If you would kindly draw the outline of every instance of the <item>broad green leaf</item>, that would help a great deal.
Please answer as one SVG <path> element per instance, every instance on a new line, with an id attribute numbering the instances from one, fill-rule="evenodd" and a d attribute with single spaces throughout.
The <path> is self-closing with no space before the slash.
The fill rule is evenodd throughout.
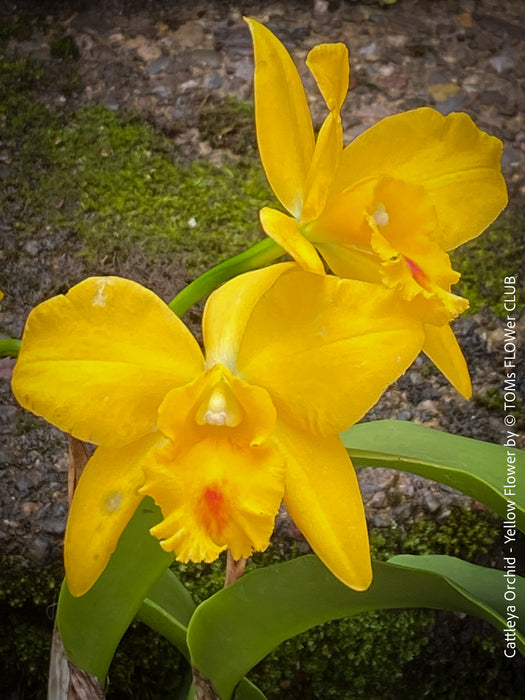
<path id="1" fill-rule="evenodd" d="M 477 566 L 454 557 L 442 555 L 398 555 L 391 558 L 388 563 L 410 569 L 425 570 L 442 576 L 466 598 L 471 600 L 478 609 L 475 614 L 502 629 L 506 627 L 510 606 L 517 606 L 513 614 L 522 618 L 525 610 L 525 579 L 516 575 L 516 557 L 508 557 L 505 571 Z M 521 651 L 525 653 L 525 620 L 521 619 L 520 626 L 517 630 L 516 641 Z"/>
<path id="2" fill-rule="evenodd" d="M 187 626 L 195 609 L 195 605 L 188 591 L 180 582 L 171 570 L 167 570 L 155 584 L 142 604 L 137 615 L 138 619 L 163 636 L 169 641 L 189 660 L 189 652 L 186 641 Z M 247 679 L 243 679 L 236 690 L 235 700 L 264 700 L 265 697 L 260 690 Z M 195 697 L 193 684 L 188 683 L 189 689 L 183 691 L 183 696 L 191 700 Z"/>
<path id="3" fill-rule="evenodd" d="M 187 626 L 195 609 L 195 605 L 188 591 L 180 582 L 172 571 L 168 569 L 154 585 L 143 602 L 137 614 L 137 619 L 143 622 L 170 641 L 188 660 L 189 654 L 186 641 Z"/>
<path id="4" fill-rule="evenodd" d="M 511 446 L 507 447 L 453 435 L 408 422 L 393 420 L 384 420 L 356 425 L 341 434 L 343 442 L 356 466 L 386 467 L 418 474 L 450 486 L 483 503 L 507 520 L 509 512 L 516 517 L 516 527 L 525 531 L 525 479 L 519 477 L 525 470 L 525 452 Z"/>
<path id="5" fill-rule="evenodd" d="M 503 596 L 505 581 L 502 573 L 470 565 L 479 579 L 479 585 L 470 591 L 471 573 L 460 575 L 454 570 L 455 582 L 431 570 L 430 557 L 426 557 L 426 570 L 390 563 L 374 562 L 374 581 L 366 592 L 353 591 L 336 579 L 315 556 L 306 556 L 252 572 L 204 602 L 195 612 L 188 629 L 188 643 L 193 663 L 205 677 L 209 678 L 222 699 L 229 700 L 239 680 L 255 665 L 282 642 L 314 626 L 333 619 L 352 616 L 375 609 L 419 607 L 459 611 L 482 617 L 501 629 L 504 625 L 506 601 Z M 520 646 L 523 650 L 525 610 L 521 610 Z M 454 565 L 445 564 L 446 571 L 452 571 Z"/>
<path id="6" fill-rule="evenodd" d="M 79 667 L 97 676 L 103 686 L 115 650 L 120 640 L 149 591 L 172 561 L 172 556 L 161 549 L 157 539 L 149 534 L 149 529 L 162 520 L 160 511 L 150 498 L 144 498 L 123 533 L 106 569 L 94 585 L 83 597 L 72 597 L 64 580 L 60 595 L 57 613 L 57 622 L 65 650 L 70 660 Z"/>

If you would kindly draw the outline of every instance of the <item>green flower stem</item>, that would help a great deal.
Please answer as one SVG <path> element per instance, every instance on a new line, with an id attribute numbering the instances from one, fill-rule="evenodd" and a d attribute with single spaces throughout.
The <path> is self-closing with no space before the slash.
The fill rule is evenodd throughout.
<path id="1" fill-rule="evenodd" d="M 20 340 L 13 338 L 9 338 L 0 340 L 0 358 L 5 357 L 17 357 L 19 353 L 21 342 Z"/>
<path id="2" fill-rule="evenodd" d="M 186 287 L 169 303 L 169 307 L 180 317 L 198 301 L 210 293 L 221 284 L 239 274 L 268 265 L 284 254 L 283 249 L 270 238 L 266 238 L 242 253 L 217 265 L 204 273 Z"/>

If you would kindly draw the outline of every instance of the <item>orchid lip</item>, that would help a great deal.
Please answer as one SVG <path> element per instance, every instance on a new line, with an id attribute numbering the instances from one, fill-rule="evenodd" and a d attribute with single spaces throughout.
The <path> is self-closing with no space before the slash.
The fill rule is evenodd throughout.
<path id="1" fill-rule="evenodd" d="M 428 291 L 432 291 L 430 289 L 429 278 L 419 265 L 415 262 L 406 256 L 403 257 L 415 281 L 422 287 Z"/>

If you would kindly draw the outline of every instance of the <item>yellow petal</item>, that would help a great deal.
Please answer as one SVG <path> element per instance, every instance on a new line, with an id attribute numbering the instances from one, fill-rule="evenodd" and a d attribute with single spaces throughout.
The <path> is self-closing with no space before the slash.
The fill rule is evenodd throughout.
<path id="1" fill-rule="evenodd" d="M 378 258 L 376 254 L 371 250 L 367 252 L 356 249 L 352 244 L 328 243 L 316 243 L 316 247 L 331 270 L 338 276 L 378 284 L 382 284 L 382 276 Z"/>
<path id="2" fill-rule="evenodd" d="M 72 595 L 81 596 L 89 590 L 103 571 L 116 547 L 121 534 L 143 497 L 138 491 L 144 482 L 143 464 L 149 451 L 155 447 L 160 439 L 158 434 L 147 436 L 127 446 L 116 448 L 98 448 L 85 467 L 74 495 L 66 530 L 64 555 L 67 582 Z"/>
<path id="3" fill-rule="evenodd" d="M 325 101 L 330 111 L 339 112 L 347 94 L 349 82 L 349 60 L 347 47 L 341 43 L 321 44 L 316 46 L 309 52 L 306 63 L 314 76 Z"/>
<path id="4" fill-rule="evenodd" d="M 260 218 L 262 226 L 265 232 L 293 257 L 296 262 L 305 270 L 319 274 L 324 274 L 324 267 L 315 248 L 304 236 L 298 227 L 296 221 L 292 218 L 276 210 L 266 207 L 260 211 Z"/>
<path id="5" fill-rule="evenodd" d="M 209 368 L 219 363 L 225 366 L 233 373 L 236 369 L 236 361 L 238 349 L 245 331 L 246 324 L 255 306 L 260 299 L 279 277 L 294 265 L 293 263 L 281 263 L 240 275 L 229 281 L 214 292 L 209 298 L 205 307 L 202 324 L 204 343 L 206 350 L 206 363 Z"/>
<path id="6" fill-rule="evenodd" d="M 465 359 L 451 327 L 448 325 L 440 326 L 425 325 L 424 329 L 426 335 L 423 350 L 432 361 L 458 391 L 461 395 L 468 399 L 472 396 L 472 388 L 468 368 Z"/>
<path id="7" fill-rule="evenodd" d="M 405 371 L 422 347 L 424 336 L 421 322 L 413 317 L 405 304 L 397 300 L 395 293 L 376 285 L 307 273 L 292 268 L 266 293 L 254 310 L 248 322 L 237 360 L 239 375 L 248 382 L 266 388 L 280 416 L 305 430 L 326 435 L 338 433 L 360 418 L 378 399 L 385 388 Z"/>
<path id="8" fill-rule="evenodd" d="M 507 203 L 506 187 L 500 170 L 501 142 L 479 130 L 467 114 L 456 113 L 445 116 L 430 108 L 421 108 L 383 119 L 358 137 L 344 150 L 333 188 L 334 195 L 359 180 L 386 175 L 424 186 L 436 211 L 440 229 L 437 241 L 444 250 L 449 250 L 479 235 L 497 216 Z"/>
<path id="9" fill-rule="evenodd" d="M 316 219 L 325 207 L 331 185 L 341 156 L 343 143 L 343 131 L 339 114 L 330 113 L 325 121 L 319 133 L 305 189 L 305 201 L 300 221 L 301 225 Z"/>
<path id="10" fill-rule="evenodd" d="M 255 64 L 254 85 L 256 129 L 261 160 L 272 189 L 285 208 L 298 218 L 302 208 L 305 183 L 314 148 L 314 133 L 305 93 L 297 70 L 288 52 L 280 41 L 263 25 L 252 19 L 247 19 L 254 43 Z"/>
<path id="11" fill-rule="evenodd" d="M 313 48 L 308 55 L 307 64 L 313 74 L 330 111 L 318 135 L 305 187 L 305 199 L 300 223 L 311 221 L 318 217 L 325 205 L 343 148 L 343 133 L 340 115 L 340 110 L 348 90 L 349 70 L 348 52 L 344 44 L 322 44 Z"/>
<path id="12" fill-rule="evenodd" d="M 370 230 L 366 217 L 371 204 L 374 200 L 378 182 L 377 178 L 369 178 L 353 184 L 338 194 L 331 197 L 319 218 L 308 227 L 308 238 L 315 243 L 337 243 L 351 246 L 358 251 L 370 251 Z"/>
<path id="13" fill-rule="evenodd" d="M 158 407 L 169 389 L 191 381 L 203 369 L 203 358 L 197 343 L 185 326 L 154 293 L 131 281 L 115 277 L 89 278 L 74 287 L 65 295 L 55 297 L 41 304 L 32 311 L 27 322 L 20 353 L 13 376 L 12 390 L 20 404 L 78 438 L 107 446 L 125 445 L 148 433 L 155 425 Z"/>
<path id="14" fill-rule="evenodd" d="M 290 426 L 282 426 L 277 437 L 286 456 L 285 503 L 291 516 L 315 552 L 334 575 L 347 585 L 357 590 L 366 590 L 372 581 L 372 572 L 365 514 L 354 469 L 349 457 L 338 437 L 315 438 L 302 431 L 293 430 Z"/>
<path id="15" fill-rule="evenodd" d="M 158 452 L 155 463 L 145 468 L 147 480 L 140 493 L 153 497 L 162 510 L 164 520 L 150 531 L 161 540 L 161 546 L 167 551 L 173 551 L 179 561 L 212 561 L 227 547 L 236 559 L 250 556 L 253 551 L 262 551 L 267 547 L 284 489 L 284 461 L 276 446 L 253 447 L 242 445 L 228 438 L 224 432 L 211 434 L 199 442 L 176 447 L 168 447 Z"/>

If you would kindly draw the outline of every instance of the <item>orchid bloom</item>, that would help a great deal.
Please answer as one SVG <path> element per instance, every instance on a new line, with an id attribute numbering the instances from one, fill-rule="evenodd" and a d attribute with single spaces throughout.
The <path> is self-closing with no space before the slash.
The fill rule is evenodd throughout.
<path id="1" fill-rule="evenodd" d="M 228 548 L 236 560 L 267 547 L 281 499 L 317 554 L 336 576 L 355 589 L 367 589 L 372 576 L 365 518 L 355 473 L 339 435 L 374 404 L 388 384 L 404 372 L 422 347 L 422 330 L 391 291 L 370 284 L 307 273 L 292 262 L 241 275 L 211 294 L 203 316 L 205 354 L 182 322 L 157 295 L 136 283 L 117 277 L 88 278 L 64 294 L 43 302 L 29 315 L 11 385 L 20 404 L 76 437 L 98 446 L 83 472 L 72 503 L 65 539 L 66 578 L 73 595 L 85 594 L 105 568 L 123 530 L 144 495 L 152 496 L 160 508 L 164 519 L 150 530 L 166 551 L 173 551 L 179 561 L 211 561 Z"/>
<path id="2" fill-rule="evenodd" d="M 268 179 L 274 193 L 291 216 L 267 207 L 259 212 L 263 229 L 306 270 L 325 274 L 319 252 L 335 275 L 381 284 L 397 291 L 424 325 L 425 339 L 423 350 L 465 398 L 471 396 L 471 384 L 465 361 L 449 322 L 468 307 L 468 301 L 450 292 L 461 275 L 452 269 L 447 252 L 478 235 L 495 219 L 507 203 L 506 188 L 500 170 L 501 141 L 480 131 L 466 114 L 452 114 L 446 117 L 427 107 L 385 118 L 344 148 L 340 111 L 348 89 L 349 75 L 348 51 L 343 44 L 320 44 L 311 50 L 306 61 L 330 111 L 315 140 L 309 108 L 299 74 L 287 50 L 269 30 L 255 20 L 249 19 L 255 54 L 255 113 L 259 152 Z"/>

